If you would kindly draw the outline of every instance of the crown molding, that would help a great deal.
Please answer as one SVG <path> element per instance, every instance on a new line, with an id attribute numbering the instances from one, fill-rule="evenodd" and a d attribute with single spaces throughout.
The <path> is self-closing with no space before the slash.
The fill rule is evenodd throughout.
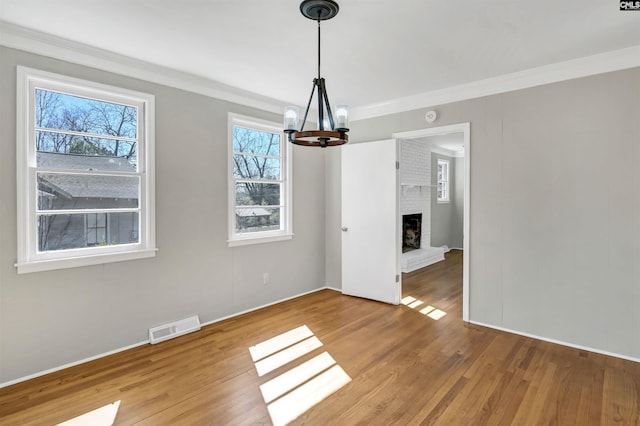
<path id="1" fill-rule="evenodd" d="M 349 120 L 354 121 L 440 105 L 527 88 L 583 77 L 631 68 L 640 66 L 640 45 L 631 47 L 526 70 L 438 90 L 413 95 L 383 102 L 360 107 L 352 107 Z"/>
<path id="2" fill-rule="evenodd" d="M 150 82 L 172 87 L 222 100 L 247 106 L 270 112 L 281 114 L 284 107 L 284 103 L 192 74 L 160 66 L 59 37 L 46 34 L 2 21 L 0 21 L 0 45 L 82 65 Z"/>
<path id="3" fill-rule="evenodd" d="M 159 84 L 274 113 L 281 114 L 286 103 L 227 85 L 202 77 L 89 46 L 85 44 L 54 36 L 5 22 L 0 20 L 0 45 L 25 51 Z M 640 45 L 513 73 L 438 90 L 416 94 L 379 103 L 361 106 L 352 106 L 350 113 L 350 120 L 355 121 L 502 93 L 567 80 L 640 66 Z"/>
<path id="4" fill-rule="evenodd" d="M 431 152 L 437 154 L 447 156 L 453 158 L 463 158 L 464 156 L 464 151 L 455 151 L 451 150 L 441 147 L 436 146 L 432 146 L 431 148 Z"/>

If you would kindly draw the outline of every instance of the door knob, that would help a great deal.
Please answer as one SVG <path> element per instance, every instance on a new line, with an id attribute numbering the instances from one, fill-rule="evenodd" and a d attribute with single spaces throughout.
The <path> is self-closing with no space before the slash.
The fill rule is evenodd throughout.
<path id="1" fill-rule="evenodd" d="M 346 227 L 341 227 L 341 229 L 343 232 L 347 232 L 348 230 L 348 228 Z"/>

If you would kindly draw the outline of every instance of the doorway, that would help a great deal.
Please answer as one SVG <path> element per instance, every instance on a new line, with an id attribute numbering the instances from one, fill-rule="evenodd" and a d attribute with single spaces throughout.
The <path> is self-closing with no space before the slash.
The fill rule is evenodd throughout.
<path id="1" fill-rule="evenodd" d="M 464 321 L 469 321 L 469 271 L 470 249 L 469 239 L 470 231 L 470 159 L 471 155 L 470 144 L 470 122 L 437 127 L 393 134 L 393 138 L 399 140 L 401 145 L 405 140 L 414 143 L 420 143 L 429 144 L 451 152 L 462 150 L 464 154 L 463 160 L 456 165 L 463 165 L 463 173 L 458 173 L 463 178 L 463 193 L 462 232 L 463 268 L 462 279 L 463 283 L 462 294 L 462 317 Z M 422 238 L 425 238 L 426 225 L 423 225 Z M 429 178 L 429 190 L 431 190 L 431 178 Z M 430 229 L 427 237 L 431 237 Z M 429 218 L 429 230 L 431 221 Z"/>

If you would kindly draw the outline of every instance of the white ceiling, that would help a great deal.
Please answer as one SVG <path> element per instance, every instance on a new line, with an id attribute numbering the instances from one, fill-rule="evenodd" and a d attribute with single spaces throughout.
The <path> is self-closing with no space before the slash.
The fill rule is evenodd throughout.
<path id="1" fill-rule="evenodd" d="M 423 136 L 414 138 L 400 139 L 402 141 L 408 140 L 421 142 L 426 144 L 431 147 L 432 151 L 445 155 L 453 157 L 463 157 L 465 152 L 464 145 L 464 133 L 460 132 L 456 133 L 450 133 L 439 135 L 435 135 L 423 137 Z"/>
<path id="2" fill-rule="evenodd" d="M 425 139 L 430 142 L 432 147 L 440 148 L 446 152 L 443 153 L 455 156 L 464 156 L 464 133 L 448 133 L 450 134 L 431 136 Z"/>
<path id="3" fill-rule="evenodd" d="M 621 12 L 617 0 L 339 0 L 340 11 L 334 19 L 322 23 L 322 72 L 332 104 L 343 103 L 358 107 L 383 103 L 396 99 L 601 53 L 640 45 L 640 12 Z M 316 23 L 303 17 L 299 11 L 300 0 L 0 0 L 0 20 L 211 80 L 262 95 L 280 102 L 306 105 L 316 73 Z"/>

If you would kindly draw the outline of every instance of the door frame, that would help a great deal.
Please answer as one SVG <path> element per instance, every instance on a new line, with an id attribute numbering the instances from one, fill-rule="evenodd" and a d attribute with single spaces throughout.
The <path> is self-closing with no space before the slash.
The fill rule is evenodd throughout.
<path id="1" fill-rule="evenodd" d="M 466 323 L 470 321 L 470 299 L 469 295 L 470 283 L 469 264 L 470 266 L 470 212 L 471 208 L 470 203 L 470 167 L 471 163 L 470 134 L 470 122 L 464 122 L 462 123 L 434 127 L 405 132 L 393 133 L 392 138 L 399 140 L 413 139 L 444 135 L 455 133 L 462 133 L 464 144 L 464 190 L 463 229 L 463 303 L 462 311 L 463 315 L 463 319 Z"/>

